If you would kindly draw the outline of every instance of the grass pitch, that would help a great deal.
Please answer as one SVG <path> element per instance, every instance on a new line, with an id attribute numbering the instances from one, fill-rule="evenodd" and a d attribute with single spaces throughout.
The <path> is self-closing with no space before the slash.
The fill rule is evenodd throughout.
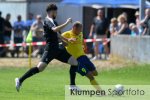
<path id="1" fill-rule="evenodd" d="M 68 85 L 69 83 L 69 67 L 70 66 L 66 65 L 63 67 L 60 65 L 50 65 L 45 71 L 34 76 L 25 81 L 19 93 L 15 90 L 15 85 L 14 81 L 15 77 L 21 76 L 23 74 L 29 69 L 27 68 L 14 68 L 9 67 L 5 68 L 5 66 L 0 68 L 0 100 L 64 100 L 65 89 L 65 85 Z M 122 68 L 110 70 L 99 71 L 99 76 L 97 77 L 96 78 L 100 84 L 107 85 L 123 84 L 130 85 L 150 85 L 150 65 L 137 65 L 133 66 L 130 66 Z M 87 78 L 85 77 L 83 77 L 78 74 L 77 76 L 76 83 L 76 84 L 81 85 L 88 85 L 90 84 Z"/>

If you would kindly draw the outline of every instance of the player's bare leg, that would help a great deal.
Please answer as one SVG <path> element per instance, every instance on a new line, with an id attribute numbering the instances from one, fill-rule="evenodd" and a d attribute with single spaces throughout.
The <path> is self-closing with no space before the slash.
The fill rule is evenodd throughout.
<path id="1" fill-rule="evenodd" d="M 95 70 L 91 72 L 93 76 L 98 76 L 98 74 L 97 70 Z"/>
<path id="2" fill-rule="evenodd" d="M 93 87 L 97 90 L 101 90 L 101 89 L 98 83 L 95 79 L 92 73 L 93 72 L 87 72 L 89 73 L 85 76 L 90 80 L 91 85 L 93 85 Z"/>

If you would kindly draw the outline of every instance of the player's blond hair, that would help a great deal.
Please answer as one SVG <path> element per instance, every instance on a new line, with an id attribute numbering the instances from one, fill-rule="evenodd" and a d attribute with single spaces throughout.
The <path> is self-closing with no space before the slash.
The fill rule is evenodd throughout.
<path id="1" fill-rule="evenodd" d="M 81 27 L 82 27 L 82 25 L 80 21 L 77 21 L 73 23 L 73 27 L 78 27 L 76 28 Z"/>

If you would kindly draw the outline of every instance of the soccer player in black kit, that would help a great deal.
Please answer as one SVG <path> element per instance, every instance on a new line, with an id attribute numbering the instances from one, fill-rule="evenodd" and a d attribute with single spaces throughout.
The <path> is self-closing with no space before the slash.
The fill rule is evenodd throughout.
<path id="1" fill-rule="evenodd" d="M 62 62 L 67 63 L 73 66 L 71 68 L 70 71 L 71 84 L 69 85 L 75 85 L 75 70 L 78 68 L 75 66 L 80 66 L 75 58 L 68 53 L 64 48 L 60 48 L 59 44 L 58 39 L 59 38 L 64 41 L 68 42 L 72 42 L 74 40 L 63 38 L 59 33 L 59 31 L 72 22 L 72 19 L 70 18 L 68 18 L 66 22 L 64 24 L 57 26 L 57 22 L 55 20 L 57 13 L 57 6 L 54 4 L 48 4 L 47 9 L 46 7 L 47 16 L 44 21 L 44 26 L 43 24 L 44 29 L 44 33 L 43 33 L 47 44 L 46 45 L 45 50 L 41 59 L 41 60 L 36 67 L 34 67 L 28 70 L 22 77 L 18 78 L 15 79 L 16 86 L 16 90 L 19 91 L 22 84 L 24 80 L 30 77 L 35 74 L 40 72 L 44 70 L 48 64 L 50 62 L 54 59 L 56 59 Z"/>

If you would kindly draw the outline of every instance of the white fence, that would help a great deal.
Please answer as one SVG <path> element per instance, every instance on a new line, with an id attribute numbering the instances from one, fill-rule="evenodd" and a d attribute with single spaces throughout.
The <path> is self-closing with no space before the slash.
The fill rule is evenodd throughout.
<path id="1" fill-rule="evenodd" d="M 113 56 L 117 56 L 128 59 L 129 60 L 135 61 L 143 63 L 150 63 L 150 36 L 138 36 L 134 37 L 130 36 L 119 35 L 117 36 L 112 36 L 111 39 L 111 52 Z"/>

